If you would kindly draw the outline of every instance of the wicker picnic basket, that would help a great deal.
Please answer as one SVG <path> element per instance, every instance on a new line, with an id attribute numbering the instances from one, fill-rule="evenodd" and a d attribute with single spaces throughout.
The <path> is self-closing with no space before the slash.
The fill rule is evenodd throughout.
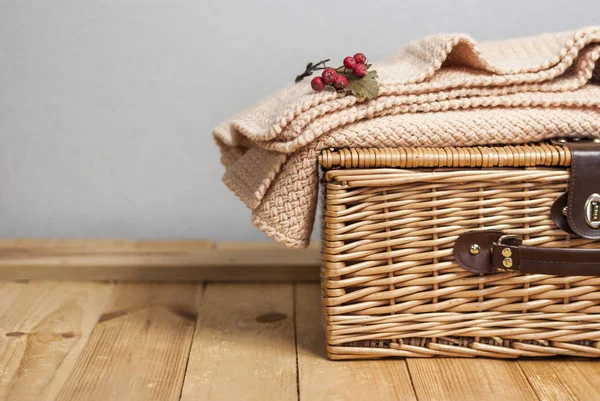
<path id="1" fill-rule="evenodd" d="M 333 149 L 322 152 L 319 160 L 323 170 L 324 205 L 322 278 L 328 353 L 331 359 L 349 359 L 391 357 L 430 357 L 435 356 L 513 358 L 523 356 L 537 357 L 561 355 L 600 357 L 600 277 L 600 237 L 599 196 L 591 189 L 600 187 L 600 177 L 593 181 L 594 168 L 600 168 L 600 147 L 595 140 L 572 142 L 565 141 L 514 146 L 489 146 L 453 148 Z"/>

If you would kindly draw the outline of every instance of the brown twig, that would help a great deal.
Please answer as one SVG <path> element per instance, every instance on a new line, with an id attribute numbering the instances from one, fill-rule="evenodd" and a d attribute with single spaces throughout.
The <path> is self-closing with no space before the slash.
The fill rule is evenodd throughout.
<path id="1" fill-rule="evenodd" d="M 314 64 L 312 62 L 308 63 L 304 72 L 295 78 L 295 82 L 297 83 L 301 81 L 306 77 L 312 75 L 313 72 L 317 70 L 321 70 L 325 68 L 326 68 L 325 63 L 330 61 L 330 59 L 326 59 Z"/>

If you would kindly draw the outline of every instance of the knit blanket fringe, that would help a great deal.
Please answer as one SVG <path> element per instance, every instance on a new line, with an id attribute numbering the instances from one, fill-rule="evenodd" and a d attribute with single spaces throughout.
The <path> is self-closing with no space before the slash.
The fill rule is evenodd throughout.
<path id="1" fill-rule="evenodd" d="M 226 168 L 223 181 L 252 211 L 252 221 L 262 232 L 290 247 L 301 248 L 308 245 L 314 221 L 318 195 L 318 174 L 317 159 L 321 149 L 342 147 L 459 146 L 525 143 L 563 136 L 600 137 L 600 86 L 596 83 L 600 70 L 600 27 L 588 27 L 576 31 L 548 34 L 516 39 L 478 43 L 465 34 L 444 34 L 427 37 L 405 45 L 387 60 L 373 65 L 379 75 L 380 92 L 378 98 L 368 101 L 327 91 L 315 93 L 305 81 L 287 87 L 234 118 L 214 128 L 213 135 L 221 151 L 221 159 Z"/>

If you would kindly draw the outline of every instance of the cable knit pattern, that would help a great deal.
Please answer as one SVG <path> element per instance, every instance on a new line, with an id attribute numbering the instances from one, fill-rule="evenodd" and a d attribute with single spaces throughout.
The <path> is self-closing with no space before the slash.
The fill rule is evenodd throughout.
<path id="1" fill-rule="evenodd" d="M 380 96 L 368 102 L 328 91 L 314 93 L 306 81 L 287 87 L 245 112 L 215 128 L 213 135 L 220 148 L 226 172 L 222 180 L 252 211 L 252 221 L 261 230 L 276 240 L 294 248 L 305 247 L 309 241 L 316 209 L 318 188 L 317 158 L 321 149 L 342 147 L 453 146 L 526 143 L 561 136 L 600 136 L 600 86 L 596 83 L 600 70 L 600 27 L 589 27 L 581 30 L 479 44 L 465 34 L 445 34 L 428 37 L 405 45 L 385 62 L 373 64 L 379 74 Z"/>

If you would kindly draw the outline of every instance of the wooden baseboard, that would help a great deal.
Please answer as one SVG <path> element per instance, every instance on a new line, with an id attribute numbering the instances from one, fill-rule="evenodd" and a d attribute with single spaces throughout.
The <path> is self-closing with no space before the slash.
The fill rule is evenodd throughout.
<path id="1" fill-rule="evenodd" d="M 315 281 L 319 279 L 320 250 L 316 245 L 303 250 L 293 250 L 274 243 L 250 243 L 216 242 L 201 240 L 151 240 L 135 241 L 113 240 L 57 240 L 35 239 L 0 239 L 0 280 L 103 280 L 126 281 Z"/>

